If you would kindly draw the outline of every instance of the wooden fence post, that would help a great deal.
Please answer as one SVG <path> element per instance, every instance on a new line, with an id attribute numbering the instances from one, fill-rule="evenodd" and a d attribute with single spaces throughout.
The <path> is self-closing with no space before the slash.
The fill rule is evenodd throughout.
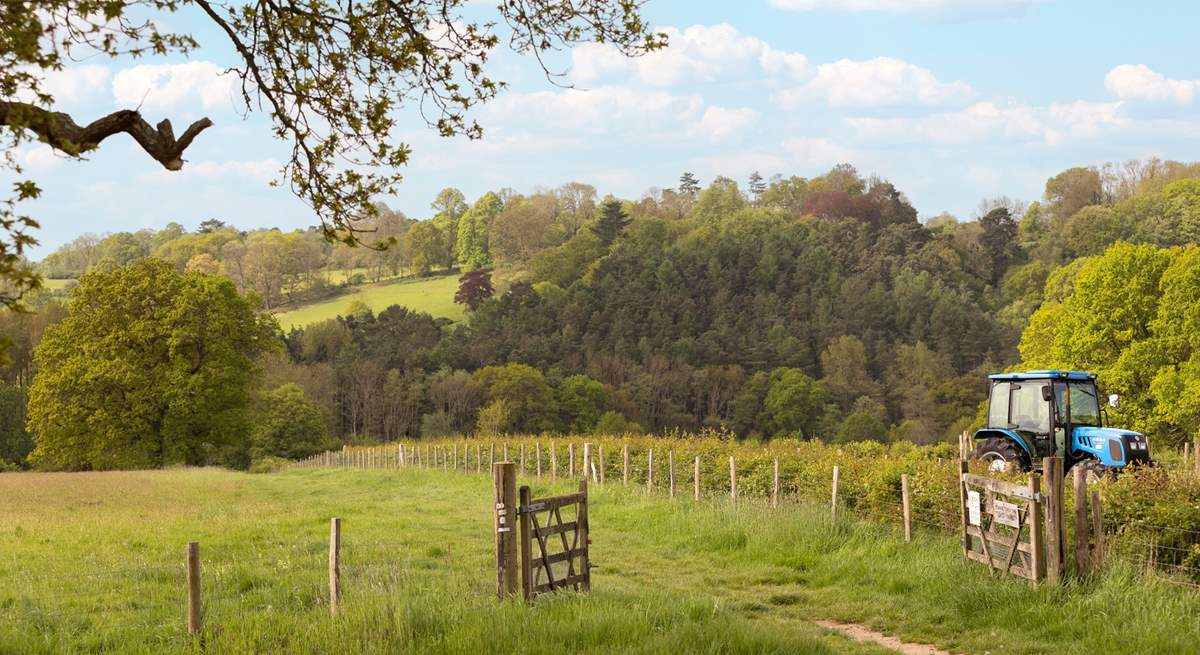
<path id="1" fill-rule="evenodd" d="M 629 451 L 628 443 L 623 446 L 623 485 L 627 487 L 629 482 L 629 470 L 630 466 Z"/>
<path id="2" fill-rule="evenodd" d="M 654 462 L 653 453 L 653 448 L 648 449 L 647 489 L 647 494 L 653 493 Z"/>
<path id="3" fill-rule="evenodd" d="M 541 456 L 540 441 L 535 443 L 535 452 L 536 474 L 538 480 L 542 479 L 542 463 Z"/>
<path id="4" fill-rule="evenodd" d="M 730 485 L 730 492 L 732 500 L 736 501 L 738 496 L 737 479 L 737 472 L 735 458 L 732 454 L 729 457 Z"/>
<path id="5" fill-rule="evenodd" d="M 331 519 L 328 563 L 329 581 L 329 601 L 331 614 L 336 614 L 340 601 L 340 519 L 335 517 Z"/>
<path id="6" fill-rule="evenodd" d="M 532 545 L 531 523 L 529 513 L 523 510 L 519 512 L 520 538 L 520 551 L 521 582 L 524 599 L 528 602 L 533 598 Z M 520 508 L 526 508 L 531 502 L 531 492 L 529 486 L 520 486 L 519 495 Z"/>
<path id="7" fill-rule="evenodd" d="M 590 570 L 592 566 L 590 552 L 590 527 L 588 518 L 589 496 L 589 485 L 586 476 L 579 482 L 579 492 L 584 500 L 578 506 L 577 520 L 579 543 L 589 550 L 581 572 L 584 577 L 581 587 L 583 591 L 591 591 L 591 585 Z"/>
<path id="8" fill-rule="evenodd" d="M 503 453 L 502 461 L 506 462 L 510 461 L 508 449 L 508 444 L 506 441 L 503 445 L 502 453 Z"/>
<path id="9" fill-rule="evenodd" d="M 583 445 L 583 453 L 582 466 L 583 464 L 582 476 L 585 480 L 594 476 L 592 457 L 591 451 L 592 445 L 590 442 Z"/>
<path id="10" fill-rule="evenodd" d="M 452 453 L 453 459 L 452 470 L 457 472 L 458 468 L 458 455 L 457 442 L 452 447 Z"/>
<path id="11" fill-rule="evenodd" d="M 197 635 L 201 629 L 201 602 L 199 542 L 189 542 L 187 546 L 187 555 L 186 559 L 187 573 L 187 629 L 189 635 Z"/>
<path id="12" fill-rule="evenodd" d="M 779 496 L 780 492 L 780 467 L 778 458 L 775 458 L 773 464 L 773 479 L 770 503 L 772 510 L 778 507 Z"/>
<path id="13" fill-rule="evenodd" d="M 694 459 L 694 500 L 699 501 L 701 493 L 700 476 L 700 458 L 697 454 Z"/>
<path id="14" fill-rule="evenodd" d="M 965 558 L 970 550 L 971 541 L 968 534 L 969 520 L 969 513 L 967 505 L 967 489 L 963 476 L 969 472 L 969 463 L 964 459 L 960 459 L 958 463 L 957 485 L 960 497 L 959 508 L 960 519 L 961 541 L 964 556 Z"/>
<path id="15" fill-rule="evenodd" d="M 569 466 L 567 479 L 573 479 L 575 475 L 575 451 L 573 442 L 568 444 Z"/>
<path id="16" fill-rule="evenodd" d="M 902 474 L 901 479 L 902 510 L 903 516 L 904 538 L 905 543 L 911 543 L 911 508 L 909 484 L 909 478 L 908 474 Z"/>
<path id="17" fill-rule="evenodd" d="M 1099 573 L 1103 565 L 1105 557 L 1105 539 L 1102 509 L 1099 490 L 1091 490 L 1091 505 L 1093 522 L 1094 546 L 1091 558 L 1091 568 L 1093 573 Z"/>
<path id="18" fill-rule="evenodd" d="M 482 467 L 481 463 L 482 455 L 481 445 L 478 443 L 476 443 L 476 473 L 478 474 L 482 472 Z"/>
<path id="19" fill-rule="evenodd" d="M 839 467 L 835 465 L 832 472 L 831 499 L 831 518 L 836 520 L 838 504 L 839 480 Z"/>
<path id="20" fill-rule="evenodd" d="M 606 476 L 606 462 L 602 443 L 597 445 L 598 453 L 597 457 L 599 461 L 599 482 L 602 486 L 605 482 Z"/>
<path id="21" fill-rule="evenodd" d="M 1029 488 L 1033 499 L 1030 503 L 1028 522 L 1030 529 L 1031 564 L 1034 583 L 1044 581 L 1046 575 L 1045 535 L 1043 522 L 1044 502 L 1041 494 L 1042 488 L 1040 475 L 1035 472 L 1029 475 Z"/>
<path id="22" fill-rule="evenodd" d="M 674 498 L 675 494 L 675 472 L 673 450 L 669 450 L 668 455 L 669 483 L 669 498 Z"/>
<path id="23" fill-rule="evenodd" d="M 520 446 L 520 471 L 523 475 L 526 470 L 526 445 L 523 441 Z"/>
<path id="24" fill-rule="evenodd" d="M 1062 515 L 1063 509 L 1063 463 L 1061 458 L 1055 457 L 1043 458 L 1043 473 L 1046 486 L 1046 513 L 1045 520 L 1046 532 L 1047 568 L 1046 581 L 1055 584 L 1062 581 L 1063 565 L 1064 540 Z"/>
<path id="25" fill-rule="evenodd" d="M 516 535 L 517 503 L 515 464 L 509 462 L 493 463 L 495 535 L 497 579 L 497 595 L 502 598 L 513 595 L 517 592 L 518 566 Z"/>
<path id="26" fill-rule="evenodd" d="M 1080 578 L 1087 577 L 1089 570 L 1089 530 L 1090 524 L 1087 503 L 1087 470 L 1081 465 L 1077 465 L 1073 471 L 1074 504 L 1075 516 L 1074 520 L 1075 536 L 1076 573 Z"/>
<path id="27" fill-rule="evenodd" d="M 493 467 L 496 463 L 495 456 L 495 442 L 491 442 L 489 449 L 489 466 Z"/>
<path id="28" fill-rule="evenodd" d="M 556 482 L 558 474 L 557 449 L 553 440 L 551 440 L 550 445 L 551 480 Z"/>

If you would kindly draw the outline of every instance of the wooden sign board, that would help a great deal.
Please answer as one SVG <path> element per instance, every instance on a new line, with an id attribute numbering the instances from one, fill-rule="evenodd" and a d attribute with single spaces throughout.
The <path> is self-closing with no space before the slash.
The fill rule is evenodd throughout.
<path id="1" fill-rule="evenodd" d="M 1020 520 L 1019 507 L 1015 504 L 999 500 L 993 502 L 992 516 L 997 523 L 1013 527 L 1014 528 L 1020 528 Z"/>

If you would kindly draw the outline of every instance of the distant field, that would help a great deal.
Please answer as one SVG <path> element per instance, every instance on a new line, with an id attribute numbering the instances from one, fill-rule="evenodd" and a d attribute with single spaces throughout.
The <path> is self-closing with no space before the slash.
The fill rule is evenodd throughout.
<path id="1" fill-rule="evenodd" d="M 300 327 L 345 314 L 348 306 L 357 299 L 365 303 L 374 311 L 378 312 L 392 305 L 400 305 L 416 311 L 429 313 L 434 316 L 460 320 L 464 314 L 462 306 L 454 303 L 453 298 L 458 286 L 458 276 L 453 274 L 427 278 L 390 281 L 356 287 L 354 291 L 331 299 L 303 306 L 276 316 L 285 331 L 293 327 Z"/>
<path id="2" fill-rule="evenodd" d="M 1191 653 L 1200 638 L 1200 596 L 1150 581 L 1119 565 L 1089 584 L 1034 588 L 1021 581 L 989 575 L 986 568 L 964 559 L 956 539 L 923 532 L 908 546 L 893 529 L 845 518 L 832 522 L 827 507 L 789 504 L 772 511 L 761 502 L 652 497 L 614 481 L 594 487 L 590 514 L 594 592 L 543 597 L 533 606 L 494 600 L 491 476 L 438 471 L 303 470 L 256 476 L 215 469 L 147 472 L 0 474 L 0 636 L 0 653 L 121 652 L 304 653 L 719 653 L 880 654 L 892 651 L 855 644 L 813 623 L 820 619 L 851 621 L 961 653 Z M 184 545 L 200 541 L 204 630 L 199 640 L 184 635 Z M 329 517 L 341 517 L 343 612 L 331 619 L 325 598 Z M 525 477 L 537 496 L 568 491 L 574 484 Z"/>
<path id="3" fill-rule="evenodd" d="M 44 278 L 42 282 L 45 289 L 53 291 L 56 291 L 64 289 L 70 284 L 71 284 L 77 281 L 73 279 L 56 279 Z"/>

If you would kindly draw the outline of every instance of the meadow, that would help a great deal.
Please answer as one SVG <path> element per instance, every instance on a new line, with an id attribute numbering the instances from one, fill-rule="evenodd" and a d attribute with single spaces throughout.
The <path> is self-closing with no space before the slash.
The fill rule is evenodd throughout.
<path id="1" fill-rule="evenodd" d="M 294 327 L 302 327 L 341 315 L 345 315 L 350 304 L 360 300 L 377 313 L 392 305 L 399 305 L 417 312 L 425 312 L 437 318 L 447 318 L 460 321 L 464 315 L 463 307 L 454 303 L 453 298 L 458 286 L 458 275 L 452 274 L 422 278 L 406 278 L 399 280 L 386 280 L 378 283 L 355 286 L 352 291 L 332 298 L 294 308 L 276 315 L 282 328 L 287 331 Z"/>
<path id="2" fill-rule="evenodd" d="M 965 653 L 1107 653 L 1188 652 L 1200 638 L 1200 595 L 1165 583 L 1119 560 L 1089 582 L 1035 588 L 1015 579 L 990 576 L 984 567 L 964 560 L 956 540 L 936 530 L 921 531 L 906 545 L 895 528 L 849 514 L 831 521 L 827 505 L 790 501 L 774 511 L 758 500 L 668 498 L 614 482 L 592 487 L 593 593 L 544 596 L 531 605 L 494 599 L 490 476 L 408 468 L 401 470 L 308 469 L 257 475 L 209 469 L 67 474 L 33 472 L 0 476 L 0 653 L 113 652 L 362 652 L 481 653 L 526 652 L 890 653 L 851 641 L 814 623 L 820 619 L 856 622 L 911 640 Z M 183 546 L 193 540 L 201 542 L 204 630 L 197 639 L 185 636 Z M 332 515 L 342 518 L 343 602 L 339 615 L 330 618 L 326 598 L 327 523 Z M 566 491 L 573 482 L 529 477 L 536 495 Z"/>

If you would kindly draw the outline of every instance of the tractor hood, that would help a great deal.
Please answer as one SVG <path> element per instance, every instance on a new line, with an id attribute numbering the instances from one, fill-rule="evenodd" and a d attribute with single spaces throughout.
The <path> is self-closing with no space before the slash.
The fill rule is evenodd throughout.
<path id="1" fill-rule="evenodd" d="M 1076 449 L 1090 453 L 1106 466 L 1115 467 L 1123 467 L 1132 462 L 1138 461 L 1149 462 L 1148 440 L 1142 434 L 1133 431 L 1115 428 L 1085 427 L 1074 427 L 1073 436 Z"/>

